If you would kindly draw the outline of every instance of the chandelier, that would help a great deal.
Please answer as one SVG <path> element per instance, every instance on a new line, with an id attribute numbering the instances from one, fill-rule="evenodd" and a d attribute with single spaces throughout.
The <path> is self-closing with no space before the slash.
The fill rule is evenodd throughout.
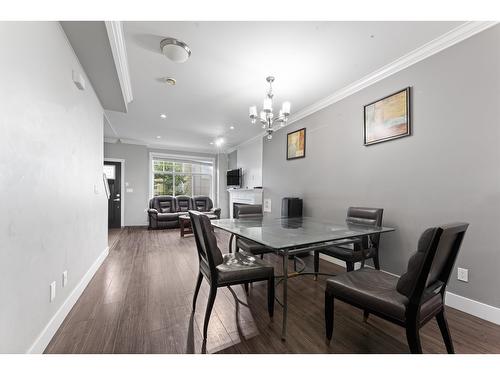
<path id="1" fill-rule="evenodd" d="M 272 84 L 275 79 L 273 76 L 269 76 L 265 79 L 269 84 L 269 88 L 263 103 L 263 108 L 258 116 L 257 110 L 257 106 L 253 106 L 249 107 L 249 114 L 252 124 L 256 124 L 257 118 L 262 125 L 262 128 L 266 130 L 268 140 L 272 140 L 272 133 L 277 130 L 276 125 L 279 124 L 279 128 L 285 126 L 288 120 L 288 116 L 290 115 L 290 109 L 291 105 L 290 102 L 286 101 L 282 103 L 282 107 L 279 112 L 278 116 L 275 116 L 273 112 L 273 97 Z"/>

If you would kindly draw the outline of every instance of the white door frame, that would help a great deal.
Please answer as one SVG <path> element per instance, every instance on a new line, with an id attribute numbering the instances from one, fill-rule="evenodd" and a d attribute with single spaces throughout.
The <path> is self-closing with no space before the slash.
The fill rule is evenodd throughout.
<path id="1" fill-rule="evenodd" d="M 125 159 L 109 158 L 104 158 L 104 162 L 117 162 L 121 163 L 121 216 L 121 227 L 125 226 L 124 216 L 125 206 Z"/>

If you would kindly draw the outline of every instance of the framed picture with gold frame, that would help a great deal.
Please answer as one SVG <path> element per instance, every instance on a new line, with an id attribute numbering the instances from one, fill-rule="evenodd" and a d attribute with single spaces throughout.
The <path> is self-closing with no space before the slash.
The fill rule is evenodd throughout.
<path id="1" fill-rule="evenodd" d="M 287 134 L 287 160 L 291 160 L 305 157 L 306 139 L 306 130 L 307 129 L 303 128 Z"/>
<path id="2" fill-rule="evenodd" d="M 399 138 L 411 135 L 410 93 L 410 86 L 404 89 L 364 106 L 364 145 L 366 146 Z"/>

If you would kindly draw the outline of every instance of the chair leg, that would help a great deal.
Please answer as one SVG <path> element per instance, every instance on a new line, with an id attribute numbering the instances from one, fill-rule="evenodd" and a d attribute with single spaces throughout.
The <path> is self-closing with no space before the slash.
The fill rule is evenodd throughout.
<path id="1" fill-rule="evenodd" d="M 268 312 L 271 319 L 273 318 L 274 311 L 275 291 L 274 276 L 273 276 L 269 278 L 268 283 Z"/>
<path id="2" fill-rule="evenodd" d="M 378 249 L 375 249 L 374 251 L 373 260 L 374 266 L 376 270 L 380 270 L 379 255 Z"/>
<path id="3" fill-rule="evenodd" d="M 332 338 L 333 333 L 334 313 L 334 297 L 327 292 L 325 292 L 325 318 L 326 336 L 329 342 Z"/>
<path id="4" fill-rule="evenodd" d="M 363 315 L 363 321 L 366 323 L 369 317 L 369 312 L 366 310 L 364 310 Z"/>
<path id="5" fill-rule="evenodd" d="M 192 310 L 195 311 L 197 298 L 201 285 L 203 278 L 203 276 L 201 272 L 198 275 L 193 299 Z"/>
<path id="6" fill-rule="evenodd" d="M 247 282 L 245 282 L 244 285 L 244 287 L 246 295 L 249 295 L 249 286 Z"/>
<path id="7" fill-rule="evenodd" d="M 417 322 L 412 321 L 411 322 L 407 322 L 406 331 L 407 340 L 410 350 L 411 354 L 422 354 L 422 350 L 419 333 L 419 328 L 416 323 Z"/>
<path id="8" fill-rule="evenodd" d="M 217 288 L 215 285 L 211 285 L 209 295 L 206 311 L 205 316 L 203 330 L 203 340 L 206 341 L 207 337 L 207 331 L 211 313 L 216 297 L 217 292 Z"/>
<path id="9" fill-rule="evenodd" d="M 293 264 L 294 272 L 298 271 L 297 270 L 297 263 L 296 259 L 297 259 L 295 255 L 293 258 Z"/>
<path id="10" fill-rule="evenodd" d="M 319 271 L 319 251 L 314 251 L 314 271 L 315 275 L 314 276 L 314 280 L 317 280 L 317 274 Z"/>
<path id="11" fill-rule="evenodd" d="M 445 314 L 444 309 L 441 312 L 436 315 L 436 318 L 447 350 L 448 354 L 453 354 L 455 353 L 453 344 L 450 333 Z"/>
<path id="12" fill-rule="evenodd" d="M 354 263 L 352 262 L 346 262 L 346 266 L 347 272 L 355 271 L 354 270 Z"/>
<path id="13" fill-rule="evenodd" d="M 261 254 L 260 257 L 262 260 L 264 258 L 264 254 Z"/>

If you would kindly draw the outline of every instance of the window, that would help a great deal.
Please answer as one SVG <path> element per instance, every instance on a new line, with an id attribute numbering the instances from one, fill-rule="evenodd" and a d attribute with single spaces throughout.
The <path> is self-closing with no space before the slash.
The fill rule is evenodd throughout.
<path id="1" fill-rule="evenodd" d="M 192 161 L 168 160 L 167 158 L 153 157 L 152 160 L 152 190 L 154 196 L 161 195 L 186 195 L 190 196 L 205 195 L 213 198 L 213 161 Z"/>

